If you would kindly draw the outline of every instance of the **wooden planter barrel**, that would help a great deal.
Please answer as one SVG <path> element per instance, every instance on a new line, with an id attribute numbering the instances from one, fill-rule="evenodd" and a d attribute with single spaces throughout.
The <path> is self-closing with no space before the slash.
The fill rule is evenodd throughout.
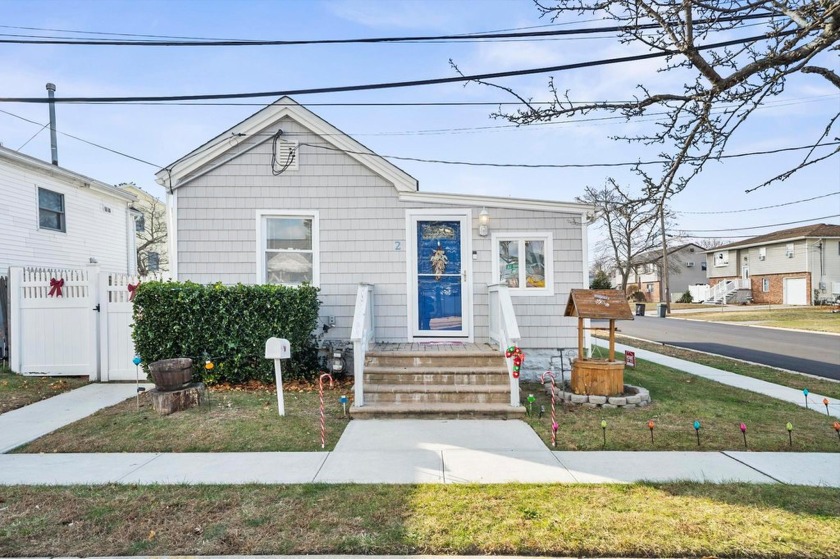
<path id="1" fill-rule="evenodd" d="M 607 396 L 617 396 L 622 394 L 624 390 L 623 372 L 625 364 L 621 361 L 585 360 L 575 359 L 572 364 L 571 383 L 572 392 L 576 394 Z"/>
<path id="2" fill-rule="evenodd" d="M 192 380 L 192 360 L 188 358 L 173 358 L 153 362 L 148 365 L 150 374 L 156 386 L 157 390 L 164 392 L 177 390 L 189 384 Z"/>

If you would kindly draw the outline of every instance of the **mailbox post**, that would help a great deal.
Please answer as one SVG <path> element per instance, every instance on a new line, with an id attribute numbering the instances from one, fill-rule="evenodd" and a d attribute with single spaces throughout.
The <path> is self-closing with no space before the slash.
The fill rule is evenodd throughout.
<path id="1" fill-rule="evenodd" d="M 291 356 L 289 340 L 273 337 L 266 341 L 265 358 L 274 360 L 275 373 L 277 388 L 278 410 L 280 416 L 285 416 L 282 382 L 281 359 L 289 359 Z"/>

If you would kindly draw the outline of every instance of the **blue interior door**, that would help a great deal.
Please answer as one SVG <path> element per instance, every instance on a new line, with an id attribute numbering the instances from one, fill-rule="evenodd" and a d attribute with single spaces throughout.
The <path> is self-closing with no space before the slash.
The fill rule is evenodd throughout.
<path id="1" fill-rule="evenodd" d="M 443 220 L 416 220 L 417 323 L 414 330 L 418 336 L 465 336 L 464 305 L 463 289 L 466 284 L 466 276 L 463 259 L 462 238 L 462 219 L 445 219 Z"/>

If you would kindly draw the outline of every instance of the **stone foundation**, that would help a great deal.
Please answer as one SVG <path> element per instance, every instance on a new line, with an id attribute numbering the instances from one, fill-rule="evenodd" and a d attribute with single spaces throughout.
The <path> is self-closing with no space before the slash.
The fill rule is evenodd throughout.
<path id="1" fill-rule="evenodd" d="M 582 395 L 572 393 L 567 385 L 566 387 L 558 386 L 555 390 L 555 399 L 560 402 L 565 402 L 569 404 L 593 408 L 617 408 L 632 409 L 638 407 L 645 407 L 651 403 L 650 395 L 648 390 L 641 387 L 625 384 L 623 395 L 613 397 L 581 394 Z M 551 384 L 550 381 L 545 384 L 546 393 L 551 394 Z"/>

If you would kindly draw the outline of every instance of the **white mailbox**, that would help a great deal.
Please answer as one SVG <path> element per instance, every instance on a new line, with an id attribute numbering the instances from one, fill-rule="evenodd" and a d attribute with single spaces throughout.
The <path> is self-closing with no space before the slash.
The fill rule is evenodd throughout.
<path id="1" fill-rule="evenodd" d="M 274 360 L 277 389 L 278 407 L 278 412 L 281 417 L 285 415 L 282 381 L 281 359 L 289 359 L 291 356 L 289 340 L 273 337 L 266 341 L 265 354 L 265 358 Z"/>
<path id="2" fill-rule="evenodd" d="M 267 340 L 265 351 L 265 358 L 270 359 L 289 359 L 291 356 L 290 347 L 290 343 L 287 339 L 276 338 L 274 337 Z"/>

